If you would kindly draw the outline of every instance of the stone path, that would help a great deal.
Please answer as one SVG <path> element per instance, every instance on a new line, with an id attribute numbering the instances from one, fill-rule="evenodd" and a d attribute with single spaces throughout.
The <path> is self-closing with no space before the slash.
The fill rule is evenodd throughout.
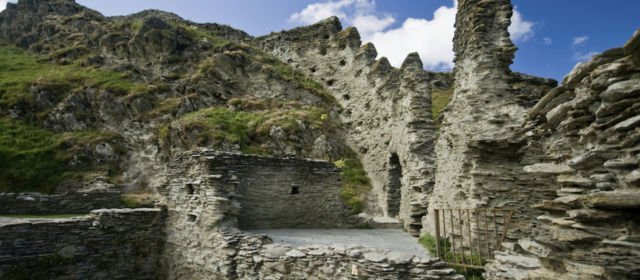
<path id="1" fill-rule="evenodd" d="M 407 233 L 396 229 L 376 229 L 368 230 L 346 229 L 270 229 L 268 230 L 249 230 L 248 232 L 256 234 L 264 234 L 268 236 L 277 244 L 289 244 L 293 246 L 316 245 L 331 245 L 360 246 L 391 251 L 399 253 L 414 255 L 423 258 L 429 257 L 428 253 L 418 242 L 418 240 Z"/>

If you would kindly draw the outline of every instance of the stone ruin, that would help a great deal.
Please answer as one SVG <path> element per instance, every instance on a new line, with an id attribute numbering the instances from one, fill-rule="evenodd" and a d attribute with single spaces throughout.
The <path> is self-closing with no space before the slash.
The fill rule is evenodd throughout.
<path id="1" fill-rule="evenodd" d="M 486 278 L 491 279 L 636 279 L 640 276 L 637 210 L 640 206 L 640 181 L 638 175 L 638 150 L 640 79 L 640 32 L 636 32 L 623 48 L 614 48 L 594 57 L 591 61 L 579 64 L 567 75 L 559 86 L 546 90 L 554 83 L 513 73 L 509 69 L 515 48 L 511 42 L 507 30 L 512 8 L 509 0 L 477 1 L 458 1 L 457 29 L 454 44 L 456 59 L 454 95 L 444 120 L 441 134 L 436 143 L 436 183 L 428 208 L 502 208 L 513 209 L 517 223 L 509 231 L 501 251 L 496 253 L 496 259 L 488 264 Z M 424 216 L 425 232 L 434 233 L 431 217 Z M 529 81 L 522 86 L 522 78 Z"/>
<path id="2" fill-rule="evenodd" d="M 45 277 L 49 279 L 432 279 L 457 280 L 465 278 L 437 258 L 421 258 L 410 255 L 353 245 L 317 246 L 297 246 L 274 244 L 267 236 L 244 231 L 253 228 L 354 228 L 357 221 L 340 199 L 340 173 L 334 164 L 324 161 L 265 157 L 203 150 L 185 153 L 176 157 L 170 167 L 169 182 L 159 190 L 167 204 L 151 209 L 113 209 L 93 210 L 90 215 L 78 218 L 10 221 L 0 225 L 0 279 L 16 279 Z"/>
<path id="3" fill-rule="evenodd" d="M 454 94 L 437 135 L 431 116 L 430 91 L 434 82 L 448 81 L 446 75 L 424 71 L 416 53 L 408 56 L 400 69 L 393 68 L 385 58 L 377 60 L 374 46 L 361 43 L 356 29 L 343 29 L 336 17 L 313 25 L 254 39 L 257 45 L 326 85 L 343 108 L 341 119 L 353 129 L 346 135 L 348 143 L 361 158 L 373 184 L 367 212 L 400 218 L 405 229 L 413 235 L 434 233 L 433 214 L 436 208 L 500 208 L 513 210 L 515 220 L 494 260 L 486 265 L 486 279 L 636 279 L 640 277 L 638 218 L 635 214 L 640 206 L 638 146 L 640 135 L 640 31 L 623 47 L 609 50 L 576 67 L 558 86 L 555 81 L 512 72 L 509 68 L 516 50 L 507 31 L 513 8 L 509 0 L 459 0 L 456 20 Z M 54 264 L 56 278 L 138 279 L 463 279 L 437 258 L 422 259 L 358 247 L 325 246 L 297 247 L 271 244 L 269 238 L 244 231 L 253 228 L 331 227 L 352 228 L 358 223 L 339 200 L 339 169 L 324 161 L 271 158 L 196 150 L 176 157 L 170 167 L 167 183 L 158 189 L 164 200 L 158 209 L 97 210 L 82 218 L 0 224 L 0 279 L 12 279 Z"/>
<path id="4" fill-rule="evenodd" d="M 315 24 L 257 38 L 256 43 L 263 49 L 324 84 L 335 96 L 336 100 L 344 110 L 340 113 L 341 121 L 353 129 L 346 135 L 346 141 L 359 156 L 370 179 L 373 188 L 369 195 L 366 212 L 375 215 L 382 215 L 399 219 L 410 234 L 417 236 L 422 228 L 421 218 L 426 214 L 428 199 L 434 184 L 434 151 L 435 127 L 432 117 L 430 89 L 434 83 L 450 84 L 449 75 L 425 71 L 417 52 L 407 56 L 400 69 L 392 67 L 385 57 L 376 60 L 377 52 L 371 43 L 362 45 L 358 31 L 352 27 L 343 30 L 337 16 Z"/>
<path id="5" fill-rule="evenodd" d="M 179 156 L 171 166 L 170 181 L 160 192 L 167 198 L 166 242 L 163 257 L 163 274 L 169 279 L 278 279 L 290 277 L 294 279 L 349 279 L 353 278 L 376 279 L 462 279 L 437 258 L 427 259 L 382 252 L 356 246 L 311 246 L 295 247 L 270 243 L 265 236 L 247 233 L 242 229 L 261 228 L 324 228 L 331 227 L 354 228 L 354 223 L 349 221 L 350 214 L 339 198 L 339 171 L 334 165 L 325 161 L 274 158 L 204 151 L 188 153 Z"/>

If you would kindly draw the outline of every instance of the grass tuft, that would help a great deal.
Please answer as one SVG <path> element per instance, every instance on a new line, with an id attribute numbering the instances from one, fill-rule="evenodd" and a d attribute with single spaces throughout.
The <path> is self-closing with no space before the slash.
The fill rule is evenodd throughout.
<path id="1" fill-rule="evenodd" d="M 476 264 L 481 263 L 483 266 L 486 262 L 478 255 L 463 255 L 460 253 L 454 254 L 450 251 L 447 251 L 445 257 L 448 260 L 453 260 L 456 262 L 462 262 L 463 259 L 465 263 L 471 263 Z M 425 234 L 419 238 L 418 242 L 426 249 L 427 249 L 432 256 L 437 256 L 436 243 L 437 242 L 435 237 L 429 234 Z M 484 278 L 482 275 L 483 269 L 474 269 L 455 266 L 454 268 L 457 272 L 466 276 L 466 279 L 477 280 L 483 280 Z M 449 249 L 452 248 L 449 239 L 440 239 L 440 247 Z"/>
<path id="2" fill-rule="evenodd" d="M 371 189 L 370 181 L 359 159 L 355 155 L 348 158 L 344 158 L 334 162 L 335 165 L 342 170 L 342 180 L 341 199 L 350 207 L 353 214 L 360 213 L 364 207 L 367 192 Z"/>
<path id="3" fill-rule="evenodd" d="M 453 93 L 453 87 L 444 90 L 440 89 L 433 89 L 431 93 L 432 105 L 432 113 L 434 121 L 438 121 L 442 113 L 450 101 L 452 97 Z"/>

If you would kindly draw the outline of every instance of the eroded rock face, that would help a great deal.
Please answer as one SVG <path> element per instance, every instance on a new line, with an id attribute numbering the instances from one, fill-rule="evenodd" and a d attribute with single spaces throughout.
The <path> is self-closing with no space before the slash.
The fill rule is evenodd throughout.
<path id="1" fill-rule="evenodd" d="M 321 131 L 297 118 L 301 128 L 294 133 L 276 133 L 260 136 L 267 147 L 267 153 L 284 156 L 336 158 L 343 154 L 345 145 L 339 134 L 339 122 L 335 116 L 336 103 L 316 94 L 320 91 L 303 87 L 300 80 L 284 75 L 293 73 L 290 67 L 277 59 L 243 43 L 253 39 L 244 32 L 216 24 L 198 24 L 186 21 L 173 14 L 159 11 L 147 11 L 125 17 L 106 17 L 71 0 L 44 1 L 34 0 L 8 4 L 8 8 L 0 14 L 0 39 L 29 51 L 29 55 L 34 55 L 60 65 L 76 64 L 90 71 L 103 70 L 121 74 L 127 78 L 116 81 L 135 83 L 140 86 L 131 91 L 117 87 L 83 86 L 83 82 L 76 82 L 48 85 L 33 84 L 25 98 L 34 101 L 0 106 L 0 117 L 26 121 L 31 125 L 60 133 L 86 130 L 107 131 L 119 137 L 118 174 L 110 174 L 129 190 L 153 190 L 164 182 L 167 158 L 174 153 L 204 145 L 228 151 L 240 151 L 239 143 L 213 143 L 201 140 L 201 131 L 194 129 L 187 130 L 173 122 L 184 115 L 212 107 L 227 109 L 229 113 L 250 111 L 231 104 L 230 100 L 238 99 L 267 104 L 274 102 L 284 104 L 295 102 L 302 111 L 319 108 L 326 112 L 326 123 L 334 125 Z M 322 149 L 313 149 L 314 141 L 323 135 L 327 138 Z M 91 155 L 81 164 L 104 161 L 101 154 Z M 166 137 L 159 137 L 159 130 L 166 127 Z M 271 128 L 275 133 L 283 129 L 274 124 Z"/>
<path id="2" fill-rule="evenodd" d="M 368 174 L 372 181 L 373 189 L 370 196 L 367 211 L 378 215 L 382 214 L 403 220 L 405 227 L 415 236 L 421 228 L 421 217 L 426 213 L 427 197 L 432 192 L 434 167 L 433 141 L 435 134 L 435 129 L 431 116 L 431 103 L 428 84 L 440 79 L 447 81 L 446 75 L 424 71 L 419 57 L 415 53 L 408 56 L 400 69 L 393 68 L 386 58 L 376 60 L 377 52 L 372 44 L 362 45 L 356 28 L 348 28 L 343 30 L 337 18 L 333 17 L 314 25 L 274 34 L 256 39 L 256 44 L 324 84 L 342 107 L 340 117 L 345 124 L 346 141 L 359 155 Z"/>
<path id="3" fill-rule="evenodd" d="M 436 183 L 428 208 L 515 208 L 517 218 L 530 212 L 525 205 L 534 196 L 545 196 L 551 193 L 544 187 L 544 182 L 539 182 L 537 191 L 533 195 L 528 186 L 523 184 L 522 165 L 519 154 L 524 142 L 513 139 L 526 119 L 526 111 L 556 82 L 511 72 L 509 68 L 516 48 L 510 40 L 507 30 L 512 12 L 511 2 L 507 0 L 489 1 L 459 1 L 454 42 L 455 60 L 455 79 L 454 94 L 443 120 L 440 135 L 436 144 Z M 433 217 L 427 216 L 422 220 L 428 232 L 433 234 Z"/>
<path id="4" fill-rule="evenodd" d="M 494 279 L 637 279 L 640 275 L 638 256 L 639 241 L 637 237 L 640 229 L 636 212 L 640 206 L 638 151 L 639 127 L 638 119 L 640 74 L 640 63 L 634 60 L 640 53 L 640 34 L 636 33 L 623 49 L 613 49 L 595 57 L 591 61 L 577 65 L 565 78 L 562 85 L 550 91 L 528 114 L 528 121 L 523 129 L 524 140 L 527 144 L 527 159 L 537 163 L 526 166 L 524 172 L 536 172 L 541 177 L 550 177 L 555 194 L 546 200 L 541 201 L 532 207 L 545 211 L 544 215 L 536 218 L 542 222 L 529 239 L 507 244 L 506 249 L 488 269 L 488 276 Z M 521 266 L 520 259 L 530 260 L 531 266 Z"/>

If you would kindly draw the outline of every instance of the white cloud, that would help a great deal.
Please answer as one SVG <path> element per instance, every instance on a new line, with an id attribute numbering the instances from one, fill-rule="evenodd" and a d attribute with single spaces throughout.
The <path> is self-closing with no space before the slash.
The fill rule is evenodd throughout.
<path id="1" fill-rule="evenodd" d="M 393 66 L 399 66 L 410 52 L 418 52 L 423 61 L 425 68 L 435 70 L 450 70 L 453 66 L 453 45 L 454 29 L 457 1 L 453 0 L 451 7 L 441 6 L 434 12 L 432 19 L 420 18 L 407 18 L 399 27 L 391 28 L 396 21 L 393 16 L 376 11 L 375 0 L 339 0 L 314 3 L 309 5 L 301 11 L 293 14 L 289 20 L 294 23 L 301 24 L 312 24 L 334 15 L 339 17 L 345 25 L 352 25 L 357 27 L 364 42 L 372 42 L 376 47 L 380 56 L 386 56 Z M 512 24 L 509 28 L 512 40 L 525 41 L 533 36 L 533 29 L 534 23 L 524 20 L 522 15 L 515 8 L 512 18 Z"/>
<path id="2" fill-rule="evenodd" d="M 543 44 L 547 46 L 553 45 L 552 44 L 553 42 L 551 38 L 547 37 L 544 37 L 543 40 Z"/>
<path id="3" fill-rule="evenodd" d="M 571 48 L 573 49 L 574 55 L 573 53 L 573 58 L 574 60 L 583 62 L 586 61 L 591 60 L 593 56 L 594 56 L 600 53 L 593 51 L 586 51 L 586 44 L 590 37 L 586 36 L 577 36 L 579 37 L 574 37 L 572 43 Z"/>
<path id="4" fill-rule="evenodd" d="M 0 0 L 0 12 L 4 10 L 6 7 L 7 3 L 15 3 L 18 1 L 16 0 Z"/>
<path id="5" fill-rule="evenodd" d="M 0 12 L 4 10 L 6 8 L 6 4 L 10 1 L 6 0 L 0 0 Z"/>
<path id="6" fill-rule="evenodd" d="M 576 61 L 580 61 L 582 62 L 591 60 L 593 57 L 594 56 L 599 54 L 599 52 L 589 51 L 591 52 L 582 52 L 578 51 L 574 53 L 574 58 Z"/>
<path id="7" fill-rule="evenodd" d="M 296 22 L 304 24 L 312 24 L 325 19 L 332 16 L 337 16 L 342 19 L 346 18 L 346 14 L 343 10 L 343 8 L 353 5 L 358 0 L 341 0 L 336 2 L 331 1 L 329 2 L 317 3 L 309 4 L 305 9 L 290 16 L 290 20 Z"/>
<path id="8" fill-rule="evenodd" d="M 395 22 L 395 18 L 391 16 L 380 17 L 375 15 L 365 15 L 359 15 L 352 19 L 352 24 L 358 27 L 359 32 L 363 38 L 370 38 L 374 34 L 380 31 L 385 29 Z"/>
<path id="9" fill-rule="evenodd" d="M 456 9 L 453 7 L 440 7 L 434 12 L 434 16 L 432 20 L 411 18 L 406 19 L 400 27 L 393 29 L 377 32 L 365 39 L 373 43 L 380 54 L 386 56 L 393 66 L 399 66 L 409 53 L 417 51 L 420 55 L 426 69 L 447 70 L 453 68 L 453 60 L 454 56 L 452 43 L 454 34 L 454 28 Z"/>
<path id="10" fill-rule="evenodd" d="M 586 43 L 588 41 L 589 37 L 587 36 L 581 36 L 577 37 L 574 37 L 573 40 L 572 45 L 575 46 L 582 45 Z"/>
<path id="11" fill-rule="evenodd" d="M 515 41 L 525 41 L 529 39 L 533 36 L 533 29 L 534 23 L 529 21 L 524 20 L 522 15 L 517 9 L 517 7 L 514 7 L 513 12 L 511 19 L 511 24 L 508 29 L 512 40 Z"/>

